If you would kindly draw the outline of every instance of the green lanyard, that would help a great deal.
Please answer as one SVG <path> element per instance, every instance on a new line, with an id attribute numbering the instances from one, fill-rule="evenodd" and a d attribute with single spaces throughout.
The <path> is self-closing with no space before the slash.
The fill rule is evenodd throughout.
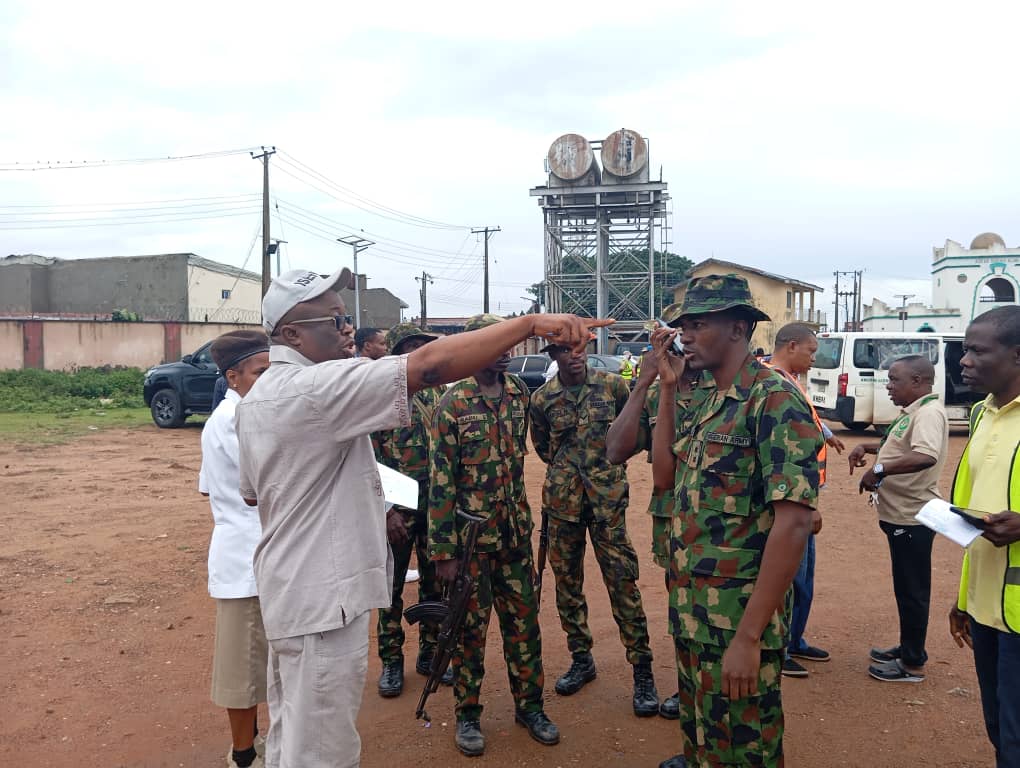
<path id="1" fill-rule="evenodd" d="M 904 412 L 891 424 L 884 434 L 880 443 L 880 447 L 883 446 L 890 436 L 904 419 L 909 420 L 909 414 Z M 918 410 L 926 404 L 938 399 L 938 394 L 932 393 L 923 398 L 918 406 Z"/>

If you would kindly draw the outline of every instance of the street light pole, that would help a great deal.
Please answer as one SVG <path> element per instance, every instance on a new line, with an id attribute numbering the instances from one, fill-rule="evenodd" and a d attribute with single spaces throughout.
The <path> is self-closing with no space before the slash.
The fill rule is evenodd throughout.
<path id="1" fill-rule="evenodd" d="M 351 235 L 340 238 L 336 238 L 338 242 L 351 246 L 353 254 L 353 269 L 355 281 L 354 295 L 355 297 L 355 328 L 360 328 L 361 324 L 360 303 L 360 275 L 358 271 L 358 256 L 359 252 L 375 244 L 375 242 L 370 240 Z"/>

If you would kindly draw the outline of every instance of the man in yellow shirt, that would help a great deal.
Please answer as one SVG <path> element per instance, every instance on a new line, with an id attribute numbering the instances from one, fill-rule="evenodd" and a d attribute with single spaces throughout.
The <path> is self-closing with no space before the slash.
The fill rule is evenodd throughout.
<path id="1" fill-rule="evenodd" d="M 987 734 L 996 751 L 996 768 L 1020 768 L 1020 637 L 1020 305 L 992 309 L 974 319 L 966 330 L 962 378 L 966 385 L 989 394 L 972 415 L 972 434 L 953 481 L 952 504 L 984 513 L 979 525 L 984 531 L 965 553 L 958 603 L 949 611 L 950 632 L 959 647 L 965 643 L 973 649 Z"/>

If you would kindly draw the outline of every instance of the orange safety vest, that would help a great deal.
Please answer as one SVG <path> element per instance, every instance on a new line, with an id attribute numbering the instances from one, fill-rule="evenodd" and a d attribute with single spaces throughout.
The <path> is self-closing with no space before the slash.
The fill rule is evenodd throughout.
<path id="1" fill-rule="evenodd" d="M 763 365 L 775 371 L 783 376 L 794 384 L 802 394 L 811 411 L 812 416 L 815 423 L 819 430 L 823 435 L 823 441 L 817 456 L 819 464 L 819 486 L 824 485 L 826 480 L 826 467 L 827 445 L 824 439 L 824 433 L 820 419 L 813 405 L 807 395 L 799 380 L 788 372 L 776 366 L 769 362 L 761 361 Z"/>

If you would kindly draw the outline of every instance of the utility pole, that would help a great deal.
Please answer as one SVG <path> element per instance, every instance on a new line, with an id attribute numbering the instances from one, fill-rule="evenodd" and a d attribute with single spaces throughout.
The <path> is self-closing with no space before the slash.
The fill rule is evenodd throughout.
<path id="1" fill-rule="evenodd" d="M 271 281 L 270 238 L 269 176 L 269 158 L 276 152 L 275 147 L 269 147 L 261 146 L 262 153 L 257 155 L 253 152 L 250 152 L 252 159 L 261 159 L 263 163 L 263 201 L 262 242 L 262 296 L 267 293 Z"/>
<path id="2" fill-rule="evenodd" d="M 841 298 L 853 297 L 853 308 L 844 306 L 845 322 L 851 331 L 859 330 L 860 316 L 860 283 L 862 271 L 836 271 L 834 274 L 836 281 L 835 285 L 833 330 L 837 332 L 841 330 L 839 326 L 839 303 Z M 853 291 L 840 291 L 840 276 L 852 276 L 853 282 Z"/>
<path id="3" fill-rule="evenodd" d="M 361 321 L 360 310 L 360 275 L 358 271 L 358 253 L 375 244 L 375 242 L 352 235 L 341 238 L 336 238 L 338 242 L 351 246 L 353 253 L 353 269 L 355 281 L 354 295 L 355 297 L 355 328 L 360 328 Z"/>
<path id="4" fill-rule="evenodd" d="M 415 280 L 421 283 L 420 296 L 420 306 L 421 306 L 419 327 L 425 331 L 427 327 L 427 285 L 434 283 L 432 276 L 423 270 L 421 278 L 415 276 Z"/>
<path id="5" fill-rule="evenodd" d="M 905 324 L 908 313 L 906 309 L 907 300 L 915 297 L 915 294 L 895 294 L 894 297 L 901 299 L 901 307 L 899 313 L 899 318 L 901 321 L 901 331 L 905 331 Z"/>
<path id="6" fill-rule="evenodd" d="M 500 226 L 492 227 L 487 226 L 483 228 L 475 228 L 470 231 L 476 234 L 484 234 L 484 265 L 483 288 L 483 312 L 489 313 L 489 257 L 488 246 L 490 234 L 501 231 Z"/>

